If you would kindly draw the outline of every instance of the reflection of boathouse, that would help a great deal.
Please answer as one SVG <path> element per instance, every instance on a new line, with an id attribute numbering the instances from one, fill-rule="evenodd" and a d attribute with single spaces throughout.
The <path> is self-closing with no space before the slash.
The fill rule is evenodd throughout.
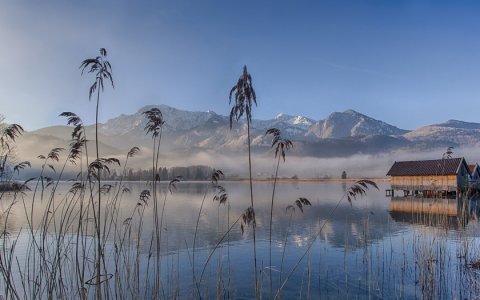
<path id="1" fill-rule="evenodd" d="M 405 161 L 395 162 L 386 175 L 391 177 L 391 190 L 387 190 L 387 195 L 394 197 L 396 192 L 403 192 L 403 196 L 410 196 L 428 198 L 448 198 L 457 199 L 468 188 L 469 178 L 469 168 L 464 158 L 446 158 L 446 159 L 414 161 Z"/>
<path id="2" fill-rule="evenodd" d="M 390 216 L 396 221 L 401 222 L 405 222 L 413 224 L 421 224 L 431 226 L 439 226 L 449 228 L 457 228 L 462 220 L 462 215 L 465 216 L 465 210 L 461 207 L 456 199 L 450 199 L 446 198 L 442 199 L 434 198 L 421 198 L 409 196 L 405 197 L 392 197 L 391 206 L 389 212 Z"/>

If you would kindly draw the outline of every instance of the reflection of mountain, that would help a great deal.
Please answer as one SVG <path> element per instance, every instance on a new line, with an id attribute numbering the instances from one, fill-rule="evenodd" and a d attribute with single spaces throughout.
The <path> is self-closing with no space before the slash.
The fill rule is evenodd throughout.
<path id="1" fill-rule="evenodd" d="M 387 212 L 392 208 L 390 198 L 386 198 L 383 193 L 386 186 L 379 183 L 380 191 L 370 190 L 366 197 L 353 201 L 352 206 L 344 199 L 337 208 L 336 205 L 344 193 L 344 188 L 341 183 L 282 183 L 277 186 L 277 194 L 274 205 L 273 236 L 275 244 L 282 244 L 288 230 L 289 241 L 298 246 L 305 245 L 326 222 L 319 238 L 334 247 L 356 249 L 394 235 L 405 228 L 405 224 L 392 222 L 392 218 L 396 221 L 420 223 L 418 217 L 408 219 L 411 213 Z M 197 237 L 197 248 L 204 248 L 213 246 L 227 230 L 227 206 L 213 202 L 213 191 L 209 183 L 193 183 L 179 182 L 176 190 L 170 193 L 167 188 L 167 183 L 162 183 L 159 194 L 159 201 L 167 200 L 166 204 L 162 243 L 162 251 L 175 251 L 187 247 L 192 247 L 197 217 L 205 192 L 207 192 L 203 209 L 200 219 Z M 268 227 L 270 215 L 271 183 L 254 183 L 255 205 L 259 244 L 268 240 Z M 250 205 L 248 184 L 240 182 L 223 183 L 227 191 L 230 207 L 230 223 L 234 222 L 245 210 Z M 132 211 L 138 200 L 138 196 L 143 189 L 149 188 L 148 184 L 139 182 L 133 183 L 124 183 L 132 192 L 123 196 L 118 218 L 120 223 L 132 215 Z M 152 226 L 152 197 L 147 202 L 144 218 L 142 242 L 142 251 L 148 252 L 151 238 Z M 297 209 L 293 215 L 292 224 L 289 230 L 290 214 L 285 211 L 285 207 L 299 197 L 307 197 L 312 203 L 312 207 L 306 207 L 303 214 Z M 230 235 L 231 243 L 251 242 L 251 227 L 244 236 L 236 225 Z M 15 227 L 23 227 L 27 221 L 23 219 L 22 206 L 18 205 L 13 212 L 15 216 Z M 45 211 L 42 207 L 48 201 L 39 201 L 35 203 L 35 212 Z M 58 191 L 63 193 L 69 189 L 70 183 L 62 183 Z M 135 214 L 133 220 L 134 227 L 138 225 L 139 214 Z M 400 210 L 398 203 L 394 201 L 394 207 Z M 28 193 L 26 199 L 28 206 Z"/>
<path id="2" fill-rule="evenodd" d="M 321 228 L 325 221 L 327 222 L 320 235 L 320 239 L 324 240 L 335 247 L 342 248 L 346 247 L 353 249 L 367 245 L 391 235 L 399 230 L 395 225 L 390 223 L 386 210 L 381 207 L 375 206 L 371 206 L 363 209 L 356 206 L 350 206 L 346 201 L 341 205 L 330 216 L 330 212 L 335 208 L 335 204 L 328 204 L 320 206 L 314 206 L 302 216 L 302 227 L 300 231 L 307 232 L 313 232 Z M 372 197 L 372 201 L 376 200 L 376 197 Z"/>
<path id="3" fill-rule="evenodd" d="M 297 246 L 305 245 L 320 227 L 326 222 L 319 239 L 336 248 L 344 248 L 346 243 L 349 250 L 361 247 L 382 239 L 395 233 L 399 228 L 391 222 L 387 213 L 388 201 L 380 192 L 371 191 L 368 198 L 354 202 L 352 207 L 347 201 L 342 201 L 333 214 L 329 215 L 343 193 L 342 184 L 297 184 L 282 183 L 278 187 L 278 195 L 275 200 L 273 227 L 273 236 L 274 244 L 282 244 L 288 230 L 289 242 Z M 170 194 L 166 188 L 166 183 L 161 186 L 160 201 L 164 200 L 165 192 L 167 197 L 166 214 L 164 225 L 163 251 L 173 251 L 186 248 L 186 241 L 188 246 L 192 246 L 196 220 L 204 194 L 208 190 L 199 224 L 197 243 L 198 249 L 214 246 L 227 229 L 227 207 L 212 201 L 213 191 L 207 183 L 181 183 L 177 184 L 177 190 Z M 257 217 L 257 236 L 259 243 L 268 241 L 268 227 L 270 215 L 271 183 L 259 183 L 254 185 L 255 206 Z M 248 183 L 225 183 L 230 202 L 230 222 L 233 223 L 249 205 L 248 192 Z M 300 196 L 311 199 L 312 207 L 306 207 L 303 214 L 297 208 L 292 218 L 292 225 L 289 230 L 290 213 L 285 212 L 285 207 Z M 131 200 L 126 201 L 122 209 L 127 217 L 131 206 L 138 198 L 139 191 L 146 188 L 145 184 L 137 183 L 125 183 L 132 191 Z M 142 251 L 148 252 L 152 213 L 150 202 L 145 214 L 144 233 Z M 232 229 L 229 242 L 234 243 L 250 242 L 252 238 L 250 227 L 242 236 L 239 224 Z"/>
<path id="4" fill-rule="evenodd" d="M 343 193 L 342 184 L 283 184 L 279 188 L 278 195 L 275 200 L 273 227 L 273 240 L 282 243 L 289 228 L 290 213 L 285 212 L 285 207 L 300 196 L 304 196 L 312 201 L 312 207 L 306 207 L 303 214 L 297 209 L 293 215 L 291 227 L 289 233 L 289 241 L 300 245 L 312 237 L 319 228 L 326 222 L 320 237 L 334 247 L 343 248 L 346 242 L 349 248 L 357 248 L 381 239 L 394 233 L 399 228 L 391 223 L 387 213 L 388 198 L 382 197 L 382 193 L 371 191 L 368 198 L 360 205 L 359 200 L 351 206 L 345 200 L 330 214 Z M 178 191 L 170 196 L 167 204 L 169 232 L 175 232 L 174 236 L 169 236 L 169 242 L 171 246 L 176 243 L 183 249 L 186 241 L 192 241 L 194 225 L 189 223 L 195 221 L 206 186 L 205 184 L 178 184 Z M 203 247 L 214 245 L 226 228 L 226 220 L 227 208 L 212 201 L 212 193 L 207 194 L 199 227 L 199 234 L 197 245 Z M 257 216 L 257 238 L 261 241 L 268 240 L 268 227 L 270 215 L 271 183 L 255 184 L 254 194 L 256 201 L 255 207 Z M 227 183 L 226 186 L 231 207 L 230 212 L 230 221 L 232 222 L 249 206 L 249 199 L 244 197 L 248 192 L 248 185 L 243 183 Z M 250 227 L 244 237 L 241 233 L 238 225 L 232 232 L 230 238 L 233 243 L 252 238 Z M 369 203 L 366 207 L 365 201 Z"/>

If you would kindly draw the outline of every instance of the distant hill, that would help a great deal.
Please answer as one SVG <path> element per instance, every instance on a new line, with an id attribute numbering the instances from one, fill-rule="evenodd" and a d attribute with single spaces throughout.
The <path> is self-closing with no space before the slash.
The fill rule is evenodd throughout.
<path id="1" fill-rule="evenodd" d="M 434 143 L 451 143 L 457 145 L 475 145 L 480 142 L 480 123 L 472 123 L 455 120 L 450 120 L 444 123 L 425 126 L 405 134 L 406 138 L 412 141 L 420 141 Z"/>

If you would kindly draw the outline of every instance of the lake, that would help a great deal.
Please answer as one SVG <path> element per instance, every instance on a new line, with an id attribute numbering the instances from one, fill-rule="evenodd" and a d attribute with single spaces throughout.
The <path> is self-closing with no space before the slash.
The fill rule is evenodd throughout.
<path id="1" fill-rule="evenodd" d="M 254 194 L 256 218 L 256 249 L 259 290 L 263 297 L 270 298 L 270 277 L 273 294 L 280 298 L 327 299 L 348 298 L 363 299 L 406 298 L 471 298 L 480 294 L 480 271 L 470 265 L 480 259 L 480 232 L 475 212 L 462 221 L 451 210 L 458 208 L 456 200 L 395 198 L 385 197 L 385 190 L 390 188 L 389 184 L 379 182 L 379 190 L 370 189 L 365 197 L 359 197 L 351 203 L 341 197 L 353 182 L 297 182 L 278 183 L 274 201 L 272 240 L 272 264 L 269 263 L 269 236 L 270 206 L 273 182 L 254 182 Z M 170 194 L 167 184 L 160 184 L 158 195 L 159 208 L 165 203 L 161 234 L 161 298 L 254 298 L 252 223 L 242 233 L 238 219 L 250 204 L 248 182 L 220 182 L 229 196 L 225 205 L 213 200 L 215 189 L 206 182 L 179 182 Z M 47 298 L 50 290 L 55 297 L 77 298 L 83 292 L 89 299 L 95 296 L 95 285 L 79 286 L 80 279 L 85 282 L 94 277 L 95 233 L 92 216 L 85 215 L 79 225 L 80 198 L 86 206 L 91 201 L 88 194 L 70 190 L 73 183 L 62 182 L 57 186 L 54 197 L 50 197 L 53 186 L 37 190 L 33 201 L 34 187 L 23 195 L 3 194 L 0 201 L 1 223 L 7 234 L 1 241 L 4 282 L 0 284 L 0 295 L 6 295 L 10 281 L 10 297 L 14 286 L 20 298 Z M 127 182 L 121 184 L 112 182 L 103 190 L 102 231 L 105 259 L 103 267 L 108 284 L 105 292 L 112 298 L 152 297 L 153 262 L 156 253 L 153 238 L 153 196 L 139 200 L 141 191 L 152 187 L 144 182 Z M 312 205 L 286 211 L 299 197 L 307 198 Z M 198 215 L 204 198 L 204 202 L 196 231 Z M 45 270 L 58 270 L 50 277 Z M 80 226 L 84 237 L 77 238 Z M 467 211 L 475 203 L 467 203 Z M 45 283 L 45 288 L 34 287 Z"/>

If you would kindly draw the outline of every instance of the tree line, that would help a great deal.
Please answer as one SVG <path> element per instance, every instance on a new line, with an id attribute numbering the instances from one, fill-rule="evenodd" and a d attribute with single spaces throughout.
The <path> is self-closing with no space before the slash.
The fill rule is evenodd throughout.
<path id="1" fill-rule="evenodd" d="M 166 167 L 159 167 L 157 172 L 160 177 L 160 180 L 164 181 L 168 181 L 179 177 L 183 180 L 209 180 L 211 175 L 214 171 L 214 169 L 208 166 L 200 165 L 194 165 L 196 166 L 179 167 L 177 166 L 168 168 Z M 140 168 L 134 169 L 130 168 L 125 171 L 125 175 L 115 169 L 111 170 L 110 174 L 103 174 L 102 179 L 105 180 L 109 180 L 113 181 L 121 179 L 123 174 L 123 180 L 128 181 L 151 181 L 153 174 L 153 168 L 145 169 Z"/>

